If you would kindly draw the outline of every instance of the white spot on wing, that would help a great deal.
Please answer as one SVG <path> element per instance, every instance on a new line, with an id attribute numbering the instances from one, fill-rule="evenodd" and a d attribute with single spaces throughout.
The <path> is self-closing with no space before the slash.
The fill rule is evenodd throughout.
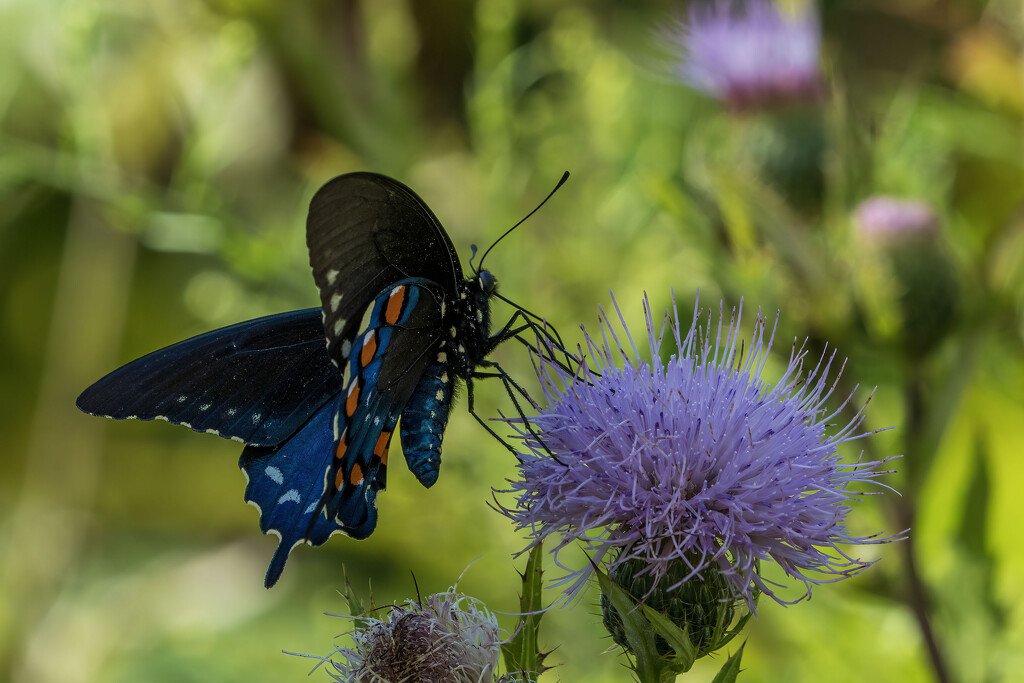
<path id="1" fill-rule="evenodd" d="M 319 504 L 319 502 L 315 500 L 310 503 L 304 511 L 304 514 L 310 514 L 316 511 Z"/>
<path id="2" fill-rule="evenodd" d="M 330 307 L 332 312 L 337 312 L 342 298 L 342 296 L 340 293 L 336 293 L 331 296 L 330 301 Z"/>
<path id="3" fill-rule="evenodd" d="M 329 285 L 333 285 L 339 274 L 339 270 L 333 269 L 328 271 L 326 275 L 327 281 Z"/>
<path id="4" fill-rule="evenodd" d="M 294 488 L 288 490 L 285 494 L 281 495 L 278 500 L 278 504 L 282 504 L 286 502 L 292 502 L 299 503 L 300 499 L 298 490 Z"/>
<path id="5" fill-rule="evenodd" d="M 348 357 L 351 351 L 351 341 L 346 340 L 342 343 L 341 348 L 342 356 L 346 358 Z"/>
<path id="6" fill-rule="evenodd" d="M 187 400 L 187 396 L 182 394 L 177 397 L 177 402 L 179 403 L 183 403 Z"/>
<path id="7" fill-rule="evenodd" d="M 225 413 L 229 416 L 233 416 L 237 413 L 237 409 L 235 408 L 229 408 Z"/>
<path id="8" fill-rule="evenodd" d="M 447 361 L 447 354 L 442 351 L 438 353 L 437 357 L 437 361 L 441 363 L 443 363 Z"/>
<path id="9" fill-rule="evenodd" d="M 443 395 L 442 390 L 439 389 L 436 393 L 435 398 L 439 401 L 443 400 Z"/>
<path id="10" fill-rule="evenodd" d="M 264 473 L 273 481 L 278 484 L 283 483 L 283 475 L 280 469 L 276 467 L 267 465 L 265 468 Z"/>
<path id="11" fill-rule="evenodd" d="M 340 318 L 335 321 L 334 326 L 334 335 L 338 336 L 340 335 L 345 323 L 344 319 Z"/>
<path id="12" fill-rule="evenodd" d="M 231 440 L 236 441 L 240 443 L 245 443 L 243 439 L 241 437 L 233 436 L 232 435 Z"/>
<path id="13" fill-rule="evenodd" d="M 457 333 L 456 329 L 453 325 L 450 329 L 450 334 L 452 338 L 456 337 Z"/>
<path id="14" fill-rule="evenodd" d="M 439 380 L 443 383 L 447 383 L 449 380 L 448 376 L 446 372 L 443 372 Z"/>
<path id="15" fill-rule="evenodd" d="M 214 434 L 219 436 L 220 432 L 216 429 L 211 428 L 206 430 L 206 433 Z"/>
<path id="16" fill-rule="evenodd" d="M 211 404 L 207 403 L 206 404 L 202 404 L 199 408 L 201 411 L 205 411 L 210 409 L 211 408 Z"/>
<path id="17" fill-rule="evenodd" d="M 254 425 L 259 424 L 260 420 L 261 422 L 262 417 L 261 413 L 257 412 L 252 415 L 252 421 Z"/>

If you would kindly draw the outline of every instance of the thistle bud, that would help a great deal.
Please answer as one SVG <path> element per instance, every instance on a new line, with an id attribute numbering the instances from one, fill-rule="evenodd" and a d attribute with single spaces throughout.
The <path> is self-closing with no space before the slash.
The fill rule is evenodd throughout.
<path id="1" fill-rule="evenodd" d="M 954 265 L 941 239 L 938 219 L 931 207 L 923 202 L 900 200 L 880 195 L 864 201 L 856 210 L 854 220 L 862 241 L 871 251 L 872 255 L 881 257 L 881 266 L 888 271 L 889 287 L 884 285 L 879 308 L 892 308 L 899 322 L 895 331 L 881 336 L 893 336 L 906 353 L 917 358 L 933 349 L 945 336 L 953 323 L 958 291 L 958 285 Z"/>
<path id="2" fill-rule="evenodd" d="M 670 621 L 686 633 L 696 653 L 696 658 L 702 657 L 725 645 L 737 631 L 732 625 L 736 616 L 746 613 L 744 601 L 737 599 L 729 583 L 715 567 L 708 566 L 691 577 L 692 570 L 684 561 L 675 561 L 666 574 L 657 584 L 649 572 L 644 572 L 644 563 L 636 559 L 629 559 L 614 567 L 611 572 L 612 579 L 635 600 L 666 616 Z M 628 652 L 633 651 L 626 636 L 622 617 L 606 594 L 602 594 L 601 603 L 603 623 L 615 642 Z M 664 657 L 673 654 L 673 649 L 660 634 L 656 639 L 657 655 Z"/>

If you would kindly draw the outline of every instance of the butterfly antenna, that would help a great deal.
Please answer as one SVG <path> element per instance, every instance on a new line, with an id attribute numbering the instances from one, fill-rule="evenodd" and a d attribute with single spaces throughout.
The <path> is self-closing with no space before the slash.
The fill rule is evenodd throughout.
<path id="1" fill-rule="evenodd" d="M 484 253 L 477 267 L 474 271 L 478 273 L 482 268 L 483 263 L 491 249 L 492 249 L 503 239 L 528 219 L 542 207 L 560 188 L 567 180 L 570 172 L 566 171 L 556 185 L 540 204 L 523 218 L 501 235 Z"/>

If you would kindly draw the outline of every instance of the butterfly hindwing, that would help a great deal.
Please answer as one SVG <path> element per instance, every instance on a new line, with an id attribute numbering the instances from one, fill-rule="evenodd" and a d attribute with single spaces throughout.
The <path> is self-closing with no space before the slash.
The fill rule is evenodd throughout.
<path id="1" fill-rule="evenodd" d="M 269 589 L 278 580 L 291 550 L 298 544 L 305 542 L 315 546 L 323 544 L 334 533 L 340 531 L 340 527 L 321 513 L 324 488 L 323 470 L 330 462 L 333 437 L 331 424 L 338 405 L 336 400 L 324 404 L 295 436 L 278 448 L 264 448 L 251 446 L 244 449 L 239 464 L 246 476 L 245 500 L 259 509 L 261 531 L 279 536 L 279 543 L 267 572 L 265 584 Z"/>
<path id="2" fill-rule="evenodd" d="M 441 291 L 435 283 L 416 278 L 399 281 L 379 294 L 374 303 L 367 327 L 357 338 L 349 356 L 349 382 L 342 395 L 334 429 L 333 457 L 324 474 L 326 517 L 339 523 L 346 533 L 356 538 L 364 538 L 374 531 L 376 520 L 375 495 L 385 487 L 389 446 L 397 422 L 441 342 Z"/>
<path id="3" fill-rule="evenodd" d="M 329 361 L 324 345 L 320 309 L 312 308 L 255 319 L 204 333 L 141 357 L 101 378 L 81 394 L 76 403 L 83 412 L 118 419 L 163 420 L 187 426 L 198 432 L 210 432 L 255 446 L 277 446 L 299 430 L 314 412 L 341 389 L 341 374 Z"/>
<path id="4" fill-rule="evenodd" d="M 432 212 L 412 190 L 391 178 L 371 173 L 352 173 L 337 177 L 326 183 L 313 197 L 307 222 L 307 242 L 314 279 L 320 293 L 329 354 L 339 367 L 343 367 L 359 329 L 361 315 L 376 295 L 393 283 L 406 278 L 419 278 L 436 283 L 444 294 L 453 297 L 462 274 L 461 266 L 451 241 Z"/>

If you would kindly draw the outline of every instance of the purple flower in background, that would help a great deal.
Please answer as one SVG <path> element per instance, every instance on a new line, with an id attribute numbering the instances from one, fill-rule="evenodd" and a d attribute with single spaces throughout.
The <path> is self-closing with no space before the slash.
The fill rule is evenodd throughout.
<path id="1" fill-rule="evenodd" d="M 855 210 L 855 222 L 861 236 L 868 242 L 895 242 L 919 236 L 926 237 L 935 233 L 938 228 L 937 216 L 929 205 L 920 201 L 902 200 L 886 196 L 876 196 L 863 201 Z"/>
<path id="2" fill-rule="evenodd" d="M 498 506 L 536 544 L 554 535 L 561 539 L 554 549 L 555 562 L 568 573 L 555 581 L 572 597 L 593 574 L 589 563 L 574 569 L 565 563 L 564 548 L 578 541 L 612 572 L 629 562 L 657 582 L 668 575 L 677 587 L 708 569 L 722 574 L 735 597 L 744 599 L 751 610 L 758 590 L 785 604 L 759 573 L 759 562 L 773 561 L 805 586 L 805 597 L 814 585 L 848 577 L 871 564 L 846 555 L 838 545 L 887 542 L 896 539 L 853 535 L 844 524 L 851 502 L 862 495 L 851 486 L 872 481 L 884 474 L 883 461 L 843 463 L 836 447 L 867 435 L 856 433 L 864 411 L 832 434 L 828 428 L 839 416 L 825 407 L 835 385 L 828 382 L 835 351 L 805 369 L 806 350 L 794 346 L 786 368 L 774 386 L 761 379 L 774 338 L 774 328 L 765 342 L 766 322 L 759 316 L 749 345 L 739 339 L 740 311 L 724 330 L 721 316 L 715 328 L 709 315 L 703 328 L 696 307 L 689 332 L 682 336 L 677 315 L 655 327 L 647 301 L 644 305 L 651 359 L 643 359 L 623 322 L 620 335 L 602 314 L 599 342 L 586 334 L 588 359 L 574 375 L 541 352 L 538 369 L 548 406 L 528 422 L 536 437 L 521 419 L 508 419 L 520 439 L 518 476 L 504 492 L 517 498 L 513 507 Z M 666 325 L 678 351 L 667 361 L 661 357 Z"/>
<path id="3" fill-rule="evenodd" d="M 680 51 L 676 72 L 677 76 L 694 88 L 740 111 L 778 104 L 816 100 L 822 90 L 819 64 L 820 32 L 818 17 L 813 5 L 808 4 L 800 15 L 786 16 L 770 0 L 753 0 L 737 5 L 724 0 L 704 5 L 694 5 L 688 18 L 672 36 Z"/>

